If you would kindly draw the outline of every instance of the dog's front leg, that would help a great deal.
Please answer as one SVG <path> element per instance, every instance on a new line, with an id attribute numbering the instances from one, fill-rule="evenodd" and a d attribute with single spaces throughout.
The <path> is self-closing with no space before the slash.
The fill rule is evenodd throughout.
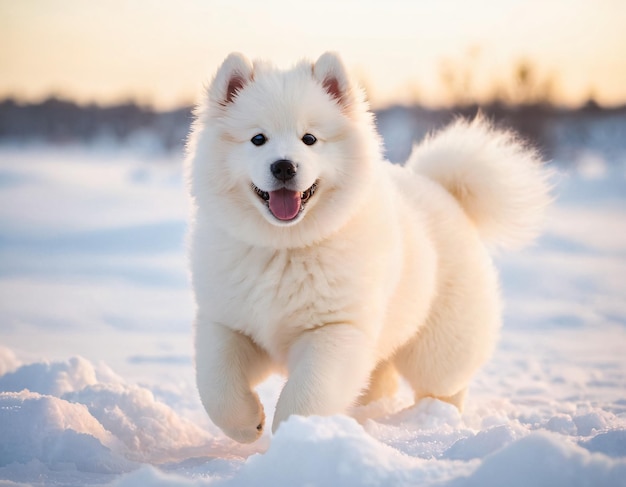
<path id="1" fill-rule="evenodd" d="M 264 379 L 270 370 L 270 361 L 266 353 L 252 342 L 250 338 L 227 327 L 197 318 L 195 345 L 196 351 L 196 376 L 198 388 L 202 402 L 212 421 L 230 437 L 238 442 L 247 443 L 254 441 L 262 434 L 265 417 L 263 407 L 252 387 Z"/>
<path id="2" fill-rule="evenodd" d="M 342 413 L 354 403 L 363 387 L 367 385 L 368 378 L 375 364 L 372 351 L 372 340 L 361 330 L 348 324 L 334 324 L 323 326 L 302 334 L 291 348 L 289 355 L 289 378 L 278 400 L 272 428 L 275 432 L 279 425 L 291 415 L 326 415 Z"/>

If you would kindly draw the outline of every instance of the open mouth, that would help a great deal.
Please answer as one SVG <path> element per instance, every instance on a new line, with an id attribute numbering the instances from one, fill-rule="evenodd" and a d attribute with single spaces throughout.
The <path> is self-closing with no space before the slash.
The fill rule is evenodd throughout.
<path id="1" fill-rule="evenodd" d="M 289 221 L 295 219 L 304 209 L 306 204 L 314 194 L 318 185 L 318 180 L 313 185 L 303 192 L 300 192 L 284 188 L 268 192 L 262 190 L 253 184 L 251 184 L 252 188 L 257 195 L 267 206 L 274 217 L 281 221 Z"/>

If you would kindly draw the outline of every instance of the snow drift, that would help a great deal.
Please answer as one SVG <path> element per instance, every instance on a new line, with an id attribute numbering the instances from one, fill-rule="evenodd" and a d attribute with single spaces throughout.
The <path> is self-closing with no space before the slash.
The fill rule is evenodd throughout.
<path id="1" fill-rule="evenodd" d="M 96 367 L 84 358 L 74 357 L 64 362 L 40 362 L 24 365 L 0 377 L 0 467 L 39 461 L 52 471 L 75 470 L 85 472 L 118 474 L 135 469 L 140 465 L 134 462 L 159 463 L 186 458 L 194 448 L 202 447 L 205 452 L 212 449 L 210 434 L 175 413 L 168 405 L 156 400 L 152 392 L 143 387 L 126 383 L 105 366 Z M 2 356 L 10 356 L 4 348 Z"/>
<path id="2" fill-rule="evenodd" d="M 554 415 L 539 428 L 528 420 L 504 420 L 493 413 L 482 413 L 482 422 L 493 424 L 476 431 L 467 425 L 477 418 L 462 416 L 450 405 L 430 398 L 409 409 L 391 413 L 400 403 L 381 403 L 355 413 L 362 416 L 362 424 L 347 416 L 291 418 L 278 430 L 265 452 L 251 454 L 224 437 L 218 438 L 179 415 L 146 388 L 127 383 L 104 365 L 95 366 L 82 357 L 56 362 L 39 362 L 22 365 L 0 377 L 0 478 L 30 481 L 29 470 L 52 484 L 80 485 L 87 477 L 102 482 L 119 477 L 115 485 L 222 485 L 232 487 L 252 485 L 340 485 L 344 486 L 427 485 L 475 486 L 524 485 L 613 486 L 626 485 L 626 461 L 623 443 L 626 433 L 624 421 L 609 413 Z M 10 352 L 2 348 L 2 355 L 18 362 Z M 88 476 L 74 477 L 78 472 Z"/>

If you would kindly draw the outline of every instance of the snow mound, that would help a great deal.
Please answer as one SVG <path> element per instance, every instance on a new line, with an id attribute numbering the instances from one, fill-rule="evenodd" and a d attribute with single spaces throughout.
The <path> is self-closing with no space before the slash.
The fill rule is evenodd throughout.
<path id="1" fill-rule="evenodd" d="M 554 487 L 558 486 L 577 487 L 589 486 L 600 487 L 615 487 L 626 486 L 626 459 L 616 460 L 597 454 L 593 454 L 578 446 L 561 441 L 551 434 L 543 432 L 534 432 L 486 458 L 470 477 L 456 479 L 448 485 L 451 487 L 482 487 L 506 485 L 508 487 Z"/>
<path id="2" fill-rule="evenodd" d="M 0 466 L 4 466 L 14 463 L 27 463 L 33 460 L 38 460 L 49 466 L 52 470 L 64 468 L 70 463 L 77 471 L 104 473 L 119 473 L 126 472 L 134 468 L 132 463 L 114 451 L 118 445 L 117 439 L 92 417 L 85 406 L 71 403 L 55 397 L 26 391 L 17 393 L 7 392 L 0 393 Z"/>
<path id="3" fill-rule="evenodd" d="M 344 416 L 318 417 L 305 417 L 293 416 L 280 426 L 267 452 L 250 457 L 235 477 L 222 485 L 230 487 L 257 485 L 325 485 L 358 486 L 413 485 L 427 481 L 432 470 L 425 461 L 408 456 L 370 436 L 354 419 Z"/>
<path id="4" fill-rule="evenodd" d="M 582 446 L 591 452 L 600 452 L 612 457 L 626 457 L 626 429 L 620 429 L 603 432 L 588 440 L 579 443 Z"/>
<path id="5" fill-rule="evenodd" d="M 35 392 L 59 397 L 65 393 L 80 390 L 86 386 L 95 384 L 101 381 L 121 380 L 106 366 L 101 366 L 97 369 L 87 360 L 79 356 L 75 356 L 66 361 L 49 363 L 42 362 L 24 365 L 15 370 L 0 377 L 0 391 L 8 391 L 17 392 L 24 389 Z"/>
<path id="6" fill-rule="evenodd" d="M 412 426 L 417 429 L 424 431 L 433 430 L 453 430 L 457 428 L 461 425 L 461 417 L 457 408 L 452 404 L 433 398 L 426 397 L 420 400 L 417 404 L 391 416 L 391 421 L 404 426 Z"/>
<path id="7" fill-rule="evenodd" d="M 144 387 L 127 384 L 104 365 L 96 366 L 82 357 L 74 357 L 66 361 L 49 363 L 43 362 L 24 365 L 0 377 L 0 466 L 16 470 L 42 469 L 49 476 L 50 472 L 77 471 L 104 474 L 119 474 L 138 468 L 138 462 L 159 463 L 187 458 L 197 450 L 205 454 L 215 446 L 209 434 L 175 413 L 169 406 L 156 400 L 152 392 Z M 3 349 L 2 356 L 12 358 Z"/>
<path id="8" fill-rule="evenodd" d="M 384 478 L 389 482 L 401 480 L 405 475 L 404 470 L 411 470 L 415 465 L 411 458 L 403 455 L 397 451 L 378 442 L 368 435 L 356 421 L 350 418 L 341 416 L 304 418 L 295 416 L 289 419 L 277 432 L 267 453 L 251 457 L 243 468 L 239 479 L 242 485 L 256 478 L 264 478 L 274 485 L 286 485 L 300 483 L 316 483 L 322 485 L 330 485 L 333 481 L 343 485 L 354 484 L 358 478 L 360 485 L 367 479 L 379 479 Z M 279 470 L 274 467 L 280 462 L 287 467 Z"/>
<path id="9" fill-rule="evenodd" d="M 456 442 L 444 453 L 443 457 L 455 460 L 469 460 L 477 458 L 481 458 L 502 448 L 527 434 L 527 430 L 519 425 L 512 424 L 496 426 L 461 439 Z"/>
<path id="10" fill-rule="evenodd" d="M 156 401 L 152 392 L 144 387 L 122 384 L 95 384 L 73 393 L 69 393 L 63 396 L 66 400 L 85 405 L 93 417 L 125 444 L 128 451 L 128 457 L 138 461 L 159 462 L 168 461 L 180 457 L 180 450 L 205 445 L 209 440 L 208 434 L 187 420 L 179 417 L 172 409 L 163 403 Z"/>

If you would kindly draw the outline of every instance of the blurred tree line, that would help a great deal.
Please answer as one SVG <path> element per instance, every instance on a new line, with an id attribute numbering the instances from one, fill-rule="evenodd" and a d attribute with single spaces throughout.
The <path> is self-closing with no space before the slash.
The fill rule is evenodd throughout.
<path id="1" fill-rule="evenodd" d="M 100 143 L 153 145 L 155 149 L 171 151 L 180 149 L 183 145 L 192 119 L 191 107 L 183 107 L 174 110 L 162 112 L 130 102 L 112 106 L 80 105 L 70 101 L 52 97 L 40 103 L 23 104 L 11 99 L 0 100 L 0 140 L 45 142 L 57 144 L 80 143 Z"/>
<path id="2" fill-rule="evenodd" d="M 479 113 L 491 120 L 499 127 L 517 131 L 526 141 L 538 149 L 545 158 L 566 160 L 583 151 L 600 153 L 609 158 L 626 162 L 626 106 L 610 108 L 604 108 L 591 101 L 578 108 L 564 108 L 546 104 L 508 105 L 496 101 L 486 104 L 470 104 L 441 109 L 431 109 L 419 105 L 407 106 L 395 106 L 376 112 L 377 124 L 384 140 L 388 158 L 393 162 L 400 162 L 406 160 L 414 143 L 459 117 L 472 119 Z"/>

